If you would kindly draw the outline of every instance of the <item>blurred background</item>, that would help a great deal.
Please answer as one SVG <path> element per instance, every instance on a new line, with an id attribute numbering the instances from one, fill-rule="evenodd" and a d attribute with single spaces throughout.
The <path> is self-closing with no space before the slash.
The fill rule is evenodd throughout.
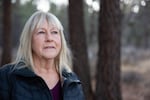
<path id="1" fill-rule="evenodd" d="M 64 32 L 67 40 L 73 52 L 74 58 L 74 71 L 76 72 L 83 82 L 84 89 L 87 100 L 150 100 L 150 37 L 150 0 L 0 0 L 0 66 L 12 62 L 15 58 L 19 42 L 19 38 L 25 23 L 32 13 L 38 10 L 42 10 L 46 12 L 50 12 L 54 14 L 59 18 L 62 23 L 64 27 Z"/>

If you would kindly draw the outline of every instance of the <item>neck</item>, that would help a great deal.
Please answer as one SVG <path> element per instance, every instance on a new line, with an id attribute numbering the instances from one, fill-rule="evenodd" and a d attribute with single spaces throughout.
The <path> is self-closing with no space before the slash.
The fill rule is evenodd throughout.
<path id="1" fill-rule="evenodd" d="M 35 57 L 33 57 L 34 67 L 33 68 L 36 73 L 49 73 L 51 71 L 56 71 L 56 66 L 54 62 L 54 59 L 47 59 L 49 60 L 42 59 Z"/>

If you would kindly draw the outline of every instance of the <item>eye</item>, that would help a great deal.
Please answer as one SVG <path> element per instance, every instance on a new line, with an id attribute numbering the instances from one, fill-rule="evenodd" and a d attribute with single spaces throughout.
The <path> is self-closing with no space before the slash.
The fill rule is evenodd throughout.
<path id="1" fill-rule="evenodd" d="M 45 34 L 45 31 L 39 31 L 38 34 Z"/>
<path id="2" fill-rule="evenodd" d="M 58 34 L 58 31 L 53 31 L 50 33 L 54 34 Z"/>

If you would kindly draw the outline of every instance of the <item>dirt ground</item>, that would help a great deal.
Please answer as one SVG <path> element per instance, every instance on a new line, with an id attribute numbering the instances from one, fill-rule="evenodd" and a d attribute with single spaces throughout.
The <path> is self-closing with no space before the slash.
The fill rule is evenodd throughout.
<path id="1" fill-rule="evenodd" d="M 150 77 L 149 79 L 150 73 L 150 59 L 146 59 L 146 60 L 139 61 L 134 65 L 122 65 L 122 84 L 121 82 L 122 90 L 122 94 L 123 100 L 150 100 Z"/>

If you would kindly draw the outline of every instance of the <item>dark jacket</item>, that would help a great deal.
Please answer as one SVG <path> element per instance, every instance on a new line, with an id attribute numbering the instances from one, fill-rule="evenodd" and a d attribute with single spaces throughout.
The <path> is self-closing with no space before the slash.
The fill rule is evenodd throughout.
<path id="1" fill-rule="evenodd" d="M 33 72 L 26 67 L 22 68 L 19 67 L 21 66 L 25 66 L 25 64 L 21 62 L 14 68 L 15 64 L 10 64 L 6 65 L 0 69 L 0 100 L 52 100 L 52 97 L 50 91 L 48 87 L 42 78 L 38 76 Z M 62 73 L 63 78 L 62 87 L 63 100 L 84 100 L 84 97 L 81 85 L 81 83 L 77 77 L 73 72 L 70 72 L 70 73 L 65 70 L 63 70 Z"/>

